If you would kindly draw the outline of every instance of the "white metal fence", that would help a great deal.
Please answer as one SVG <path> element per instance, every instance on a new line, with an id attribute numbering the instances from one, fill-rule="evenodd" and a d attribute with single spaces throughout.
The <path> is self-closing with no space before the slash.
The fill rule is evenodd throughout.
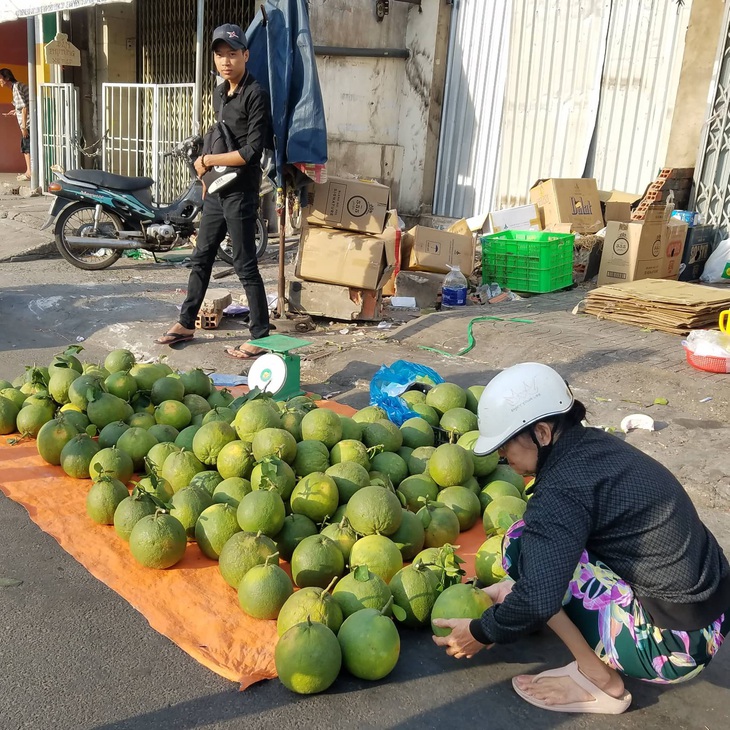
<path id="1" fill-rule="evenodd" d="M 128 176 L 148 176 L 155 180 L 154 196 L 158 203 L 172 202 L 188 184 L 190 175 L 184 164 L 180 161 L 163 157 L 164 153 L 193 133 L 193 102 L 194 84 L 129 84 L 103 83 L 103 115 L 105 132 L 102 150 L 102 164 L 105 171 Z"/>
<path id="2" fill-rule="evenodd" d="M 56 167 L 65 170 L 79 167 L 78 138 L 79 131 L 78 112 L 78 90 L 72 84 L 62 83 L 40 83 L 38 103 L 39 111 L 38 116 L 39 130 L 40 184 L 43 190 L 47 190 L 54 177 L 52 168 Z"/>

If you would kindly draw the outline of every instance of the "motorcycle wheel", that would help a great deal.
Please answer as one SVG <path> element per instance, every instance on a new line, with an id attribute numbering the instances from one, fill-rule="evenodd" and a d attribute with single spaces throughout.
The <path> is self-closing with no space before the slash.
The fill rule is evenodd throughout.
<path id="1" fill-rule="evenodd" d="M 107 237 L 111 239 L 118 239 L 117 233 L 123 228 L 120 219 L 112 213 L 103 210 L 96 235 L 92 233 L 94 225 L 95 206 L 83 203 L 77 203 L 67 207 L 60 213 L 54 229 L 56 246 L 60 254 L 70 263 L 78 268 L 85 270 L 99 270 L 107 268 L 116 262 L 122 256 L 122 251 L 118 250 L 94 247 L 87 248 L 71 248 L 66 241 L 66 236 L 77 236 L 92 235 L 96 237 Z"/>
<path id="2" fill-rule="evenodd" d="M 268 243 L 268 237 L 267 222 L 259 215 L 256 222 L 256 258 L 260 260 L 266 251 Z M 227 234 L 224 240 L 219 246 L 218 257 L 227 264 L 233 265 L 232 250 L 232 246 L 230 238 Z"/>

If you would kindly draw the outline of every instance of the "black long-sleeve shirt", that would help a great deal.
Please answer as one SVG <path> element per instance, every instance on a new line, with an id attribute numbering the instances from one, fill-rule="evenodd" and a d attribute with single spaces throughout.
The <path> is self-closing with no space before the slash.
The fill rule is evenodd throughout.
<path id="1" fill-rule="evenodd" d="M 264 149 L 273 149 L 273 137 L 269 97 L 265 90 L 259 85 L 250 73 L 246 72 L 233 94 L 228 96 L 229 82 L 224 82 L 217 87 L 213 96 L 214 110 L 218 121 L 224 121 L 237 141 L 239 147 L 238 151 L 245 163 L 235 181 L 225 188 L 225 194 L 237 191 L 258 191 L 261 181 L 261 159 Z M 210 153 L 210 149 L 203 152 Z"/>
<path id="2" fill-rule="evenodd" d="M 503 603 L 490 608 L 469 627 L 475 638 L 485 644 L 512 642 L 544 624 L 558 611 L 583 549 L 587 549 L 629 584 L 657 627 L 687 631 L 706 627 L 730 607 L 730 566 L 714 536 L 702 523 L 691 500 L 675 477 L 664 466 L 634 447 L 601 430 L 575 426 L 559 437 L 537 478 L 524 517 L 525 522 L 518 565 L 519 579 Z"/>

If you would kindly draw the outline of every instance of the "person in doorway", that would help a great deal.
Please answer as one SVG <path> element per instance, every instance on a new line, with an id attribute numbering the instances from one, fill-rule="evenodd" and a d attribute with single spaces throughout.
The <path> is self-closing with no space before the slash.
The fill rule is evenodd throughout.
<path id="1" fill-rule="evenodd" d="M 478 620 L 437 620 L 435 625 L 452 628 L 450 635 L 433 639 L 455 658 L 469 658 L 485 647 L 515 641 L 547 623 L 576 660 L 563 668 L 513 678 L 513 688 L 526 702 L 551 711 L 618 714 L 628 709 L 632 698 L 624 686 L 623 676 L 659 683 L 678 683 L 697 676 L 713 658 L 730 629 L 730 565 L 712 533 L 703 525 L 686 491 L 665 467 L 614 435 L 582 425 L 586 411 L 559 374 L 544 364 L 524 363 L 504 370 L 486 386 L 479 403 L 479 436 L 474 453 L 485 454 L 497 450 L 523 475 L 536 474 L 523 520 L 510 527 L 503 541 L 503 565 L 509 577 L 485 590 L 495 603 Z"/>
<path id="2" fill-rule="evenodd" d="M 263 281 L 258 268 L 255 247 L 255 232 L 262 172 L 260 162 L 264 149 L 271 147 L 273 138 L 268 95 L 246 69 L 249 53 L 244 32 L 238 25 L 226 24 L 214 29 L 212 45 L 216 70 L 224 81 L 215 90 L 213 100 L 216 117 L 228 126 L 238 145 L 238 150 L 212 154 L 206 147 L 194 166 L 200 178 L 214 166 L 241 167 L 234 181 L 216 193 L 206 195 L 194 253 L 191 258 L 191 268 L 187 293 L 178 322 L 155 342 L 170 345 L 193 340 L 196 318 L 205 296 L 217 251 L 227 232 L 231 238 L 234 268 L 245 291 L 250 312 L 249 329 L 253 340 L 267 336 L 270 330 L 268 304 Z M 251 360 L 265 351 L 246 342 L 236 348 L 226 348 L 226 354 L 238 360 Z"/>
<path id="3" fill-rule="evenodd" d="M 15 115 L 19 124 L 21 133 L 21 143 L 20 148 L 25 160 L 26 170 L 16 177 L 21 181 L 27 181 L 31 180 L 30 155 L 30 131 L 29 108 L 29 89 L 27 85 L 17 80 L 11 70 L 3 67 L 0 71 L 0 88 L 10 86 L 12 90 L 13 109 L 4 116 Z"/>

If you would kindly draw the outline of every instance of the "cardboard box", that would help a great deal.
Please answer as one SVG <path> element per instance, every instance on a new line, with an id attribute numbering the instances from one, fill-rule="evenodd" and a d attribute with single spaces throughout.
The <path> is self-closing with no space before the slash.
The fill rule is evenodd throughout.
<path id="1" fill-rule="evenodd" d="M 686 223 L 674 220 L 670 222 L 671 207 L 660 205 L 648 209 L 644 222 L 634 222 L 626 223 L 611 221 L 607 226 L 598 281 L 599 285 L 620 283 L 652 278 L 677 278 L 684 247 L 684 239 L 686 235 Z"/>
<path id="2" fill-rule="evenodd" d="M 390 207 L 390 190 L 387 186 L 368 180 L 329 177 L 326 183 L 309 186 L 307 205 L 304 212 L 307 222 L 311 224 L 367 233 L 379 234 L 384 230 L 387 214 Z"/>
<path id="3" fill-rule="evenodd" d="M 295 311 L 306 313 L 310 315 L 348 321 L 381 321 L 383 312 L 382 294 L 378 291 L 368 290 L 307 281 L 294 281 L 289 282 L 289 300 Z"/>
<path id="4" fill-rule="evenodd" d="M 715 238 L 715 228 L 710 225 L 701 225 L 689 228 L 685 242 L 685 246 L 680 269 L 679 281 L 694 281 L 698 280 L 703 271 L 706 262 L 712 252 Z"/>
<path id="5" fill-rule="evenodd" d="M 337 284 L 343 286 L 373 290 L 381 289 L 391 277 L 395 269 L 396 261 L 395 247 L 398 233 L 397 228 L 389 226 L 379 235 L 370 235 L 346 232 L 330 228 L 313 227 L 304 225 L 301 235 L 295 273 L 298 278 L 310 281 Z"/>
<path id="6" fill-rule="evenodd" d="M 474 239 L 472 235 L 467 235 L 420 226 L 415 226 L 404 234 L 402 242 L 402 269 L 416 271 L 427 271 L 446 274 L 449 270 L 449 265 L 459 266 L 464 275 L 469 276 L 474 268 Z"/>
<path id="7" fill-rule="evenodd" d="M 572 231 L 585 235 L 599 231 L 604 225 L 596 181 L 588 178 L 572 179 L 553 178 L 537 181 L 530 190 L 530 200 L 537 205 L 540 214 L 542 227 L 546 230 L 556 230 L 555 225 L 570 225 Z"/>
<path id="8" fill-rule="evenodd" d="M 489 217 L 490 227 L 492 233 L 496 233 L 506 230 L 518 230 L 522 231 L 535 230 L 541 230 L 540 214 L 535 204 L 521 206 L 490 212 Z"/>
<path id="9" fill-rule="evenodd" d="M 632 207 L 641 200 L 641 196 L 614 190 L 609 191 L 599 191 L 599 195 L 603 216 L 606 223 L 610 221 L 627 222 L 631 221 Z"/>

